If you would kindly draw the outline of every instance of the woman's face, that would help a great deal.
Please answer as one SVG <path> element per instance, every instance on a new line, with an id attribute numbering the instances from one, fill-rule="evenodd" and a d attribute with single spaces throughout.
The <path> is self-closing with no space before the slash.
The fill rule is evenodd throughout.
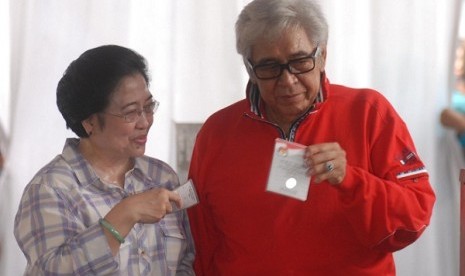
<path id="1" fill-rule="evenodd" d="M 292 122 L 309 108 L 313 103 L 319 90 L 321 74 L 324 70 L 325 60 L 325 49 L 322 49 L 324 54 L 316 57 L 315 62 L 315 67 L 312 71 L 300 74 L 292 74 L 288 70 L 284 69 L 281 75 L 277 78 L 264 80 L 252 76 L 252 81 L 258 85 L 261 96 L 266 105 L 267 116 L 276 122 Z M 254 45 L 252 51 L 251 62 L 254 66 L 262 64 L 275 63 L 283 64 L 295 59 L 308 56 L 315 50 L 316 46 L 308 37 L 302 28 L 294 28 L 286 31 L 275 41 L 271 42 L 267 41 L 260 41 Z"/>
<path id="2" fill-rule="evenodd" d="M 103 112 L 92 116 L 89 119 L 92 125 L 92 133 L 90 140 L 96 150 L 110 158 L 128 158 L 140 156 L 144 154 L 149 130 L 153 122 L 153 114 L 142 112 L 140 116 L 133 122 L 127 122 L 122 116 L 129 114 L 135 111 L 142 111 L 144 107 L 149 107 L 154 101 L 145 80 L 141 74 L 135 74 L 124 77 L 120 82 L 111 97 L 109 105 Z"/>

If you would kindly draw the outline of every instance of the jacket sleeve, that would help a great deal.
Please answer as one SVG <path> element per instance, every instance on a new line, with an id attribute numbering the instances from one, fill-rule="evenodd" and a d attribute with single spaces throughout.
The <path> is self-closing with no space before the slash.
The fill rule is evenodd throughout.
<path id="1" fill-rule="evenodd" d="M 349 167 L 347 175 L 343 184 L 341 196 L 346 208 L 347 216 L 359 238 L 366 246 L 392 252 L 403 248 L 414 242 L 422 233 L 429 223 L 435 199 L 434 194 L 428 182 L 428 176 L 422 175 L 401 181 L 391 181 L 378 178 L 359 168 Z"/>
<path id="2" fill-rule="evenodd" d="M 211 212 L 206 199 L 208 197 L 204 181 L 205 173 L 203 169 L 208 162 L 201 156 L 205 149 L 203 145 L 209 143 L 205 141 L 206 140 L 198 137 L 202 136 L 201 131 L 198 136 L 193 151 L 189 171 L 189 176 L 188 178 L 192 180 L 197 191 L 199 202 L 200 203 L 188 209 L 189 220 L 196 250 L 196 255 L 194 263 L 194 269 L 197 276 L 211 275 L 210 270 L 213 263 L 215 249 L 216 247 L 215 241 L 217 241 L 217 233 L 214 228 L 214 224 Z"/>
<path id="3" fill-rule="evenodd" d="M 435 195 L 429 181 L 429 177 L 425 167 L 418 155 L 406 125 L 390 105 L 386 102 L 379 107 L 375 108 L 369 132 L 366 136 L 368 141 L 367 150 L 369 163 L 368 168 L 363 168 L 348 161 L 346 176 L 339 188 L 341 191 L 340 195 L 345 207 L 346 214 L 359 240 L 368 247 L 391 252 L 401 249 L 418 239 L 429 223 L 435 200 Z"/>

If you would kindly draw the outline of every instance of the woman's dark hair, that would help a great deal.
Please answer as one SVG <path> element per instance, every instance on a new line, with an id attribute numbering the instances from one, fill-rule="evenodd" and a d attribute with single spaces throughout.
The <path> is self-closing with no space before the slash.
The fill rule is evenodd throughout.
<path id="1" fill-rule="evenodd" d="M 108 106 L 110 97 L 121 80 L 128 75 L 141 74 L 149 86 L 149 79 L 147 65 L 145 58 L 133 50 L 123 47 L 115 45 L 106 45 L 87 50 L 69 65 L 59 82 L 57 88 L 57 104 L 58 108 L 66 122 L 66 127 L 69 128 L 80 137 L 89 137 L 81 122 L 93 114 L 103 111 Z"/>

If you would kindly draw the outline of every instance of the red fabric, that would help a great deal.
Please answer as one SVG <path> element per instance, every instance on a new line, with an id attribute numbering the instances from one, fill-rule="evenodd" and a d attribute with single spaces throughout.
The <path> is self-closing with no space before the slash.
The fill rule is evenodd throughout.
<path id="1" fill-rule="evenodd" d="M 315 184 L 311 182 L 308 199 L 304 202 L 265 191 L 270 167 L 274 141 L 281 134 L 275 126 L 252 114 L 247 100 L 240 101 L 212 115 L 205 123 L 198 135 L 191 162 L 190 177 L 195 184 L 199 195 L 200 204 L 188 210 L 197 253 L 195 266 L 197 275 L 395 275 L 395 268 L 391 252 L 401 249 L 415 241 L 429 223 L 435 199 L 426 171 L 398 179 L 397 174 L 424 167 L 418 156 L 410 154 L 415 148 L 405 124 L 384 97 L 376 91 L 365 89 L 353 89 L 325 82 L 326 100 L 302 122 L 297 131 L 295 141 L 305 145 L 336 141 L 346 150 L 348 163 L 346 177 L 339 188 L 326 183 Z"/>

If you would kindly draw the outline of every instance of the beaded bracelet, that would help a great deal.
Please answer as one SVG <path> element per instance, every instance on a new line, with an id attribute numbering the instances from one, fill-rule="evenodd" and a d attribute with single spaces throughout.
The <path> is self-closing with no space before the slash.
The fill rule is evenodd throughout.
<path id="1" fill-rule="evenodd" d="M 125 242 L 125 240 L 121 235 L 108 221 L 103 218 L 100 218 L 99 220 L 99 224 L 109 231 L 113 236 L 114 238 L 118 240 L 121 244 Z"/>

